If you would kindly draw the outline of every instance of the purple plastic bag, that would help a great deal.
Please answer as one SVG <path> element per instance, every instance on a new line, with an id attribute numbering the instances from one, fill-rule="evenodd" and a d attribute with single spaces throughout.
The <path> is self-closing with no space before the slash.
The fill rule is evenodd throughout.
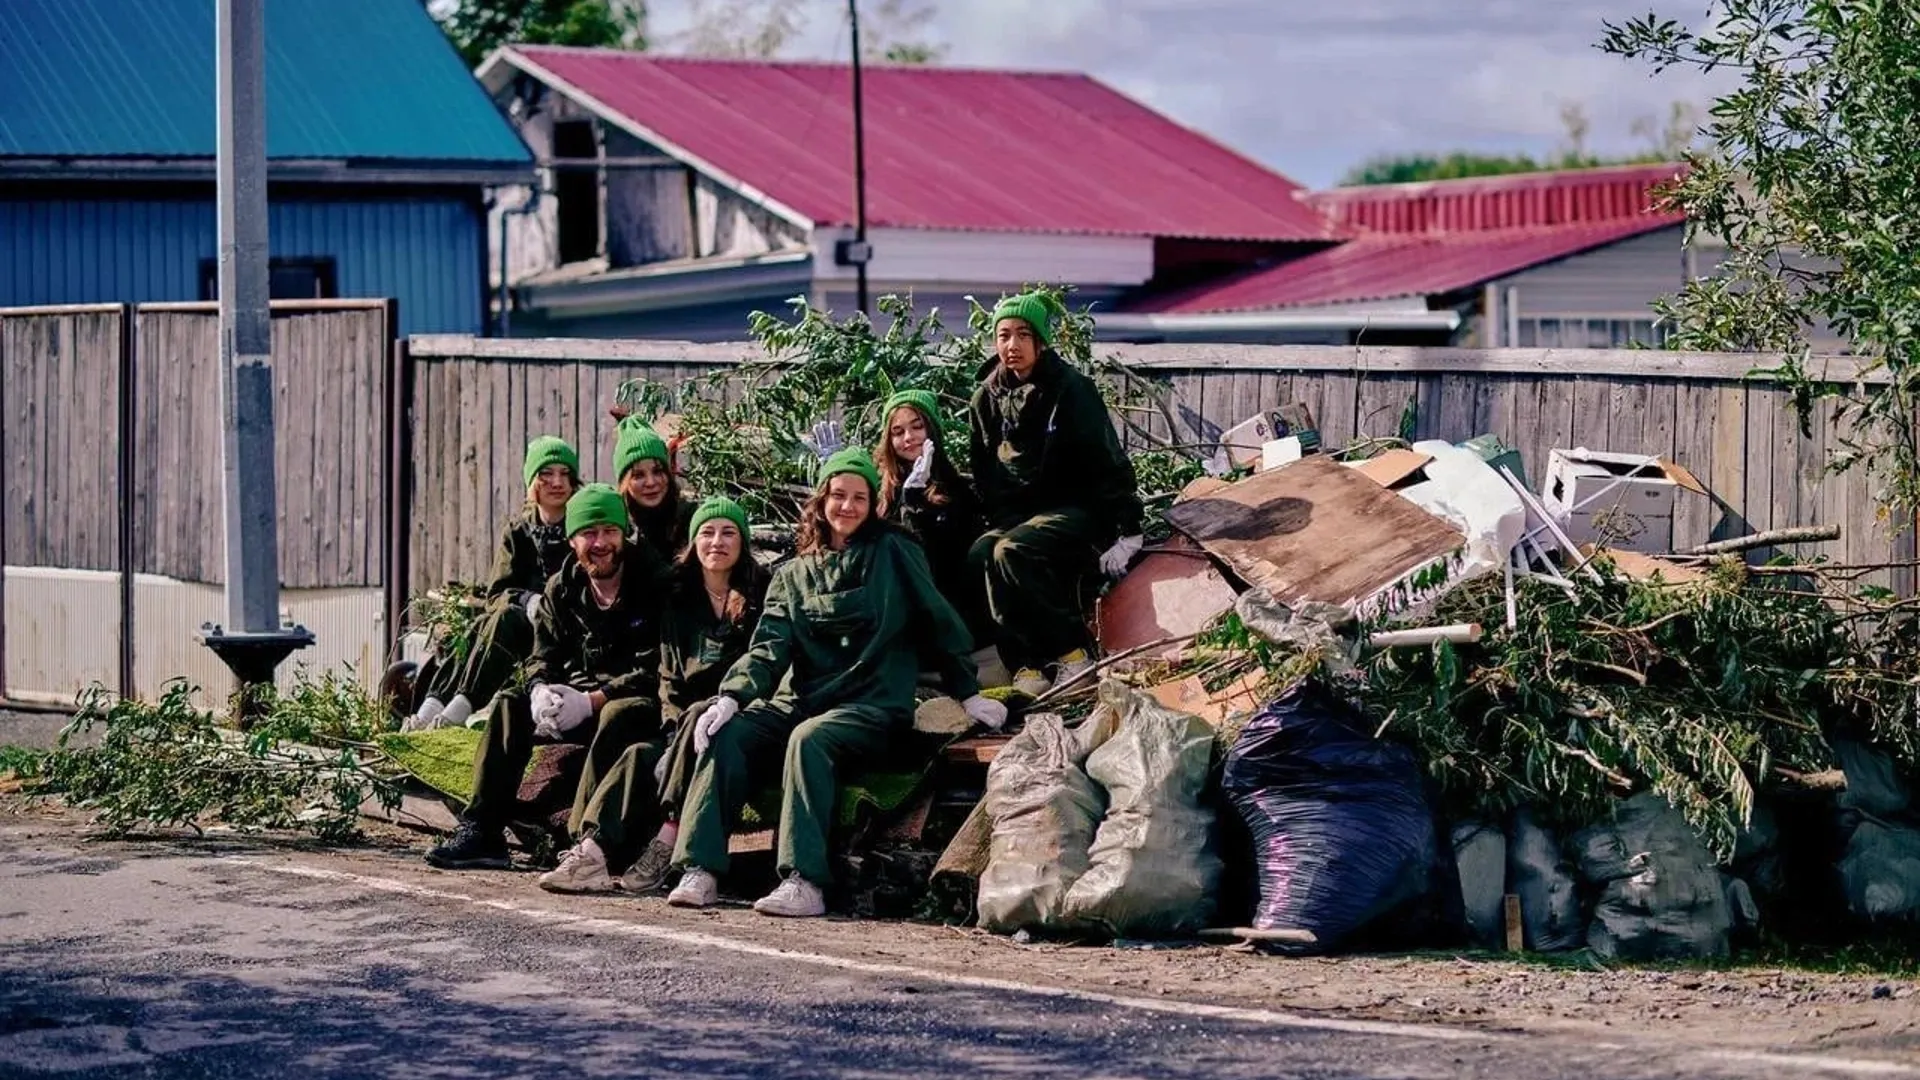
<path id="1" fill-rule="evenodd" d="M 1221 786 L 1251 832 L 1261 898 L 1252 925 L 1260 929 L 1296 929 L 1313 933 L 1316 944 L 1284 947 L 1289 952 L 1330 952 L 1378 918 L 1427 893 L 1434 868 L 1435 823 L 1418 761 L 1407 747 L 1372 737 L 1359 710 L 1310 679 L 1269 704 L 1245 726 L 1227 757 Z"/>

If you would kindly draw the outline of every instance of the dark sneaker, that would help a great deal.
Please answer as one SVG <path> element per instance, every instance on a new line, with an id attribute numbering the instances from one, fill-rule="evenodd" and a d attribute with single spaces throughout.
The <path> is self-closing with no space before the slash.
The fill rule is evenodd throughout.
<path id="1" fill-rule="evenodd" d="M 656 836 L 648 845 L 639 858 L 623 875 L 619 883 L 622 889 L 637 894 L 650 894 L 660 889 L 668 876 L 673 863 L 673 847 Z"/>
<path id="2" fill-rule="evenodd" d="M 438 868 L 455 870 L 510 869 L 511 863 L 506 844 L 498 829 L 486 829 L 462 819 L 453 835 L 447 840 L 431 849 L 425 858 L 429 864 Z"/>

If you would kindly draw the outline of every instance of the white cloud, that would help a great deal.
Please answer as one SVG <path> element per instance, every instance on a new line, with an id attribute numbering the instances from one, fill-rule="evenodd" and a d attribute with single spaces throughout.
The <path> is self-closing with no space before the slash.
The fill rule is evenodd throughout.
<path id="1" fill-rule="evenodd" d="M 947 62 L 966 65 L 1085 71 L 1309 185 L 1329 185 L 1357 161 L 1379 154 L 1460 149 L 1545 155 L 1562 145 L 1561 103 L 1582 104 L 1591 120 L 1590 149 L 1605 153 L 1640 149 L 1630 126 L 1642 116 L 1662 120 L 1675 99 L 1705 106 L 1712 93 L 1708 81 L 1678 73 L 1650 79 L 1649 69 L 1594 49 L 1606 22 L 1645 13 L 1648 0 L 1346 0 L 1314 5 L 1295 0 L 926 0 L 937 9 L 930 35 L 952 47 Z M 811 24 L 793 51 L 797 56 L 845 58 L 849 50 L 841 2 L 813 0 Z M 658 0 L 649 6 L 657 33 L 684 27 L 687 0 Z M 1663 13 L 1685 18 L 1699 13 L 1666 4 Z"/>

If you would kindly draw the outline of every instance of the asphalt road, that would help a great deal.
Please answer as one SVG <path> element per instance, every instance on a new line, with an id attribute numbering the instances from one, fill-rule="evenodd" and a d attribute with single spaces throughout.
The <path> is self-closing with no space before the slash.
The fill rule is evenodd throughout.
<path id="1" fill-rule="evenodd" d="M 658 901 L 546 897 L 523 878 L 433 873 L 407 851 L 351 857 L 242 844 L 104 844 L 0 820 L 0 1076 L 177 1077 L 836 1076 L 920 1078 L 962 1074 L 999 1076 L 1420 1078 L 1429 1077 L 1795 1077 L 1821 1074 L 1806 1061 L 1747 1059 L 1722 1049 L 1411 1024 L 1404 1025 L 1210 1005 L 1203 992 L 1150 999 L 862 960 L 850 953 L 774 947 L 751 935 L 751 915 L 667 919 Z"/>

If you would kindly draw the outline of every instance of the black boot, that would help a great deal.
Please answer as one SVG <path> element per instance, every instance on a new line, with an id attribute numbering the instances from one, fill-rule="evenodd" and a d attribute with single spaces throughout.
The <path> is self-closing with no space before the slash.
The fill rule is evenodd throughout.
<path id="1" fill-rule="evenodd" d="M 430 850 L 426 857 L 428 864 L 444 869 L 463 870 L 490 869 L 504 870 L 512 867 L 508 850 L 500 829 L 483 827 L 463 818 L 449 839 Z"/>

